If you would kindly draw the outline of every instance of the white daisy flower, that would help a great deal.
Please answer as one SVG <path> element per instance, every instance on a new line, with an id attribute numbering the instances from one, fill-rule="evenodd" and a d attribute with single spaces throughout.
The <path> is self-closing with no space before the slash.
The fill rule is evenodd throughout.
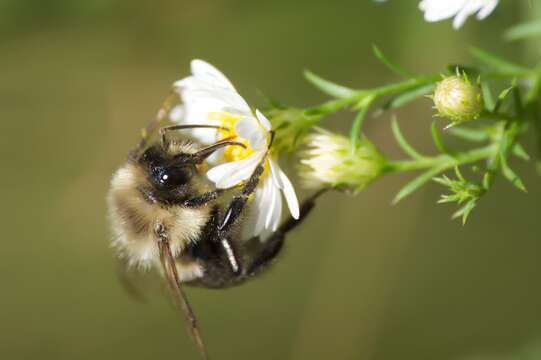
<path id="1" fill-rule="evenodd" d="M 499 0 L 424 0 L 419 3 L 419 7 L 424 13 L 425 20 L 429 22 L 435 22 L 454 17 L 453 26 L 456 30 L 461 27 L 469 16 L 476 14 L 477 19 L 482 20 L 492 13 L 492 12 L 498 4 Z"/>
<path id="2" fill-rule="evenodd" d="M 254 114 L 249 106 L 227 78 L 218 70 L 211 65 L 201 60 L 193 60 L 191 64 L 192 76 L 175 82 L 174 87 L 181 97 L 184 104 L 171 110 L 170 120 L 185 124 L 209 124 L 218 125 L 228 130 L 194 129 L 192 135 L 202 143 L 209 144 L 226 138 L 243 143 L 247 147 L 229 146 L 210 161 L 220 163 L 207 171 L 207 177 L 220 189 L 230 188 L 248 179 L 266 154 L 269 145 L 271 125 L 267 118 L 258 110 Z M 284 195 L 291 214 L 296 220 L 299 216 L 299 205 L 292 183 L 269 154 L 265 163 L 265 171 L 261 177 L 251 209 L 252 219 L 249 220 L 245 235 L 249 237 L 262 236 L 277 229 L 280 222 L 282 207 L 281 191 Z"/>

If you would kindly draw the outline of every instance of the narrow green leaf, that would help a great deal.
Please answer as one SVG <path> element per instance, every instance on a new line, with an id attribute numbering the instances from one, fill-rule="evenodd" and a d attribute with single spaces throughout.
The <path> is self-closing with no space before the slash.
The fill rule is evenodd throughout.
<path id="1" fill-rule="evenodd" d="M 464 183 L 466 183 L 466 181 L 464 177 L 460 171 L 459 167 L 457 166 L 455 166 L 454 171 L 455 169 L 455 174 L 460 181 Z"/>
<path id="2" fill-rule="evenodd" d="M 398 193 L 393 200 L 393 204 L 397 203 L 405 198 L 410 195 L 437 175 L 443 171 L 448 167 L 443 165 L 442 166 L 436 167 L 429 170 L 420 175 L 405 185 Z"/>
<path id="3" fill-rule="evenodd" d="M 464 140 L 475 142 L 481 142 L 485 141 L 489 139 L 489 135 L 485 131 L 481 129 L 476 129 L 456 126 L 449 129 L 447 132 L 455 136 Z"/>
<path id="4" fill-rule="evenodd" d="M 373 52 L 377 59 L 381 61 L 386 67 L 397 74 L 401 76 L 408 77 L 413 76 L 413 74 L 404 69 L 400 66 L 393 62 L 375 45 L 372 46 Z"/>
<path id="5" fill-rule="evenodd" d="M 453 156 L 453 152 L 448 149 L 445 145 L 442 140 L 441 135 L 438 129 L 435 121 L 433 121 L 431 127 L 431 132 L 434 143 L 436 147 L 441 153 Z"/>
<path id="6" fill-rule="evenodd" d="M 403 135 L 397 121 L 394 117 L 391 123 L 392 132 L 398 144 L 404 152 L 410 156 L 415 159 L 421 159 L 425 157 L 412 147 L 407 141 Z"/>
<path id="7" fill-rule="evenodd" d="M 469 201 L 464 206 L 452 215 L 453 220 L 454 219 L 460 217 L 462 217 L 462 223 L 464 226 L 471 212 L 475 207 L 477 202 L 473 199 Z"/>
<path id="8" fill-rule="evenodd" d="M 532 37 L 541 36 L 541 20 L 536 20 L 529 22 L 521 23 L 510 28 L 504 34 L 504 39 L 509 41 L 513 41 L 520 40 Z"/>
<path id="9" fill-rule="evenodd" d="M 494 172 L 490 171 L 487 171 L 483 176 L 482 186 L 484 190 L 484 191 L 488 191 L 491 187 L 494 181 Z"/>
<path id="10" fill-rule="evenodd" d="M 492 112 L 498 112 L 503 103 L 505 99 L 509 94 L 515 87 L 514 85 L 513 85 L 501 91 L 497 98 L 496 102 L 492 109 Z"/>
<path id="11" fill-rule="evenodd" d="M 304 73 L 306 79 L 311 83 L 317 88 L 323 92 L 333 97 L 340 98 L 348 98 L 354 96 L 357 92 L 357 91 L 337 84 L 322 78 L 315 74 L 307 70 Z"/>
<path id="12" fill-rule="evenodd" d="M 518 176 L 509 166 L 507 162 L 507 160 L 504 156 L 500 154 L 500 158 L 501 166 L 502 173 L 506 179 L 510 181 L 513 185 L 523 192 L 527 192 L 527 191 L 522 181 Z"/>
<path id="13" fill-rule="evenodd" d="M 495 107 L 495 101 L 489 86 L 487 82 L 481 82 L 481 88 L 484 102 L 485 102 L 486 107 L 489 111 L 493 112 Z"/>
<path id="14" fill-rule="evenodd" d="M 418 98 L 429 94 L 433 92 L 436 85 L 434 84 L 430 84 L 428 85 L 422 86 L 408 90 L 394 97 L 387 102 L 382 106 L 382 110 L 388 110 L 400 107 Z"/>
<path id="15" fill-rule="evenodd" d="M 507 61 L 495 55 L 485 51 L 478 48 L 472 48 L 471 50 L 472 56 L 476 58 L 480 62 L 489 67 L 502 73 L 512 76 L 522 76 L 531 72 L 526 68 L 516 64 Z"/>
<path id="16" fill-rule="evenodd" d="M 350 137 L 353 148 L 354 149 L 356 149 L 361 135 L 362 125 L 363 123 L 369 108 L 369 104 L 367 106 L 361 109 L 360 110 L 356 116 L 353 122 L 350 132 Z"/>
<path id="17" fill-rule="evenodd" d="M 531 159 L 529 155 L 521 144 L 517 143 L 513 146 L 512 150 L 513 154 L 519 158 L 523 160 L 528 161 Z"/>
<path id="18" fill-rule="evenodd" d="M 445 175 L 444 175 L 440 177 L 434 177 L 432 180 L 441 185 L 448 187 L 452 184 L 452 180 L 448 177 Z"/>
<path id="19" fill-rule="evenodd" d="M 503 100 L 511 91 L 514 87 L 515 86 L 511 86 L 501 91 L 498 97 L 499 100 Z"/>

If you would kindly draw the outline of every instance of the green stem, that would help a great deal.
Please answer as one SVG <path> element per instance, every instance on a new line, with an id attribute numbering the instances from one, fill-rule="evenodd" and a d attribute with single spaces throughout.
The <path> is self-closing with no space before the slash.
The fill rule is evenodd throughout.
<path id="1" fill-rule="evenodd" d="M 496 144 L 491 144 L 491 145 L 452 156 L 445 154 L 433 157 L 429 157 L 411 160 L 395 161 L 387 162 L 384 170 L 386 173 L 397 172 L 411 171 L 432 168 L 436 167 L 441 169 L 442 172 L 455 167 L 476 162 L 490 158 L 497 149 Z"/>
<path id="2" fill-rule="evenodd" d="M 307 109 L 305 114 L 310 115 L 325 115 L 336 112 L 348 106 L 355 106 L 359 108 L 368 107 L 378 98 L 391 95 L 422 86 L 437 82 L 440 78 L 439 74 L 438 75 L 427 76 L 409 79 L 395 84 L 390 84 L 366 90 L 358 90 L 351 97 L 329 101 L 320 105 Z"/>
<path id="3" fill-rule="evenodd" d="M 379 97 L 395 94 L 404 91 L 414 88 L 434 83 L 442 79 L 440 75 L 433 75 L 427 76 L 414 78 L 410 79 L 394 84 L 385 85 L 371 90 L 376 98 Z"/>

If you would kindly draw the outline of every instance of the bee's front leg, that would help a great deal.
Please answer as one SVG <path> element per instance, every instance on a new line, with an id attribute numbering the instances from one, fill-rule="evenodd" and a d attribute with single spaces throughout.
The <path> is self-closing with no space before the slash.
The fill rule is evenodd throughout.
<path id="1" fill-rule="evenodd" d="M 183 202 L 183 205 L 187 207 L 199 207 L 205 205 L 210 202 L 215 200 L 221 196 L 228 190 L 231 190 L 229 189 L 218 189 L 216 190 L 207 192 L 201 195 L 188 199 Z"/>
<path id="2" fill-rule="evenodd" d="M 250 177 L 246 182 L 242 188 L 240 194 L 235 196 L 232 200 L 218 228 L 219 232 L 226 232 L 235 222 L 238 218 L 242 212 L 248 200 L 250 195 L 254 192 L 257 187 L 259 183 L 260 178 L 264 171 L 264 166 L 266 159 L 266 155 L 258 165 Z"/>

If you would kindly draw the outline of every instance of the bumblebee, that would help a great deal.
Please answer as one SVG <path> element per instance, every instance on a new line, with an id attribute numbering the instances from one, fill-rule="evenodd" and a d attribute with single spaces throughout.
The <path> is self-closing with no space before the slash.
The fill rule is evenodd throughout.
<path id="1" fill-rule="evenodd" d="M 289 218 L 264 241 L 257 237 L 249 239 L 242 238 L 242 231 L 250 205 L 251 198 L 264 171 L 266 155 L 248 179 L 240 185 L 229 189 L 215 189 L 207 180 L 205 174 L 207 158 L 216 151 L 228 146 L 246 146 L 241 143 L 225 139 L 209 146 L 188 141 L 171 135 L 190 128 L 221 128 L 213 125 L 175 125 L 160 128 L 158 140 L 148 145 L 148 136 L 143 137 L 136 148 L 129 153 L 127 162 L 114 173 L 108 198 L 110 218 L 114 234 L 113 245 L 128 264 L 148 268 L 157 268 L 164 277 L 177 303 L 188 321 L 191 332 L 203 357 L 208 357 L 194 314 L 183 290 L 183 284 L 216 289 L 225 288 L 240 284 L 266 270 L 282 249 L 286 234 L 302 222 L 314 206 L 315 200 L 323 191 L 316 193 L 301 204 L 299 220 Z M 149 124 L 146 133 L 153 133 L 156 126 L 156 122 Z"/>

